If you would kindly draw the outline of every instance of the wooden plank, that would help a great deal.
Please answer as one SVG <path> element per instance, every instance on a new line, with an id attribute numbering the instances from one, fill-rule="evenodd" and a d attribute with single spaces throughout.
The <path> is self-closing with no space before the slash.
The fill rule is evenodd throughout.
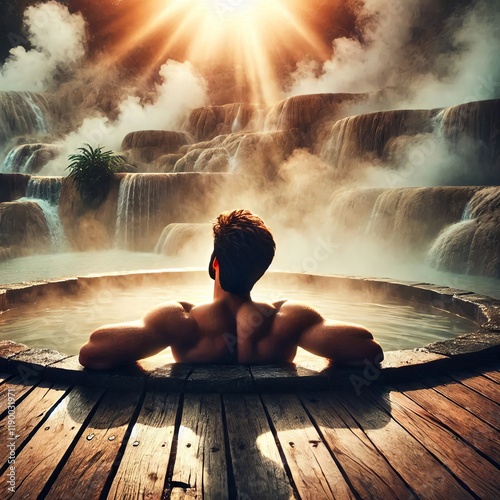
<path id="1" fill-rule="evenodd" d="M 326 442 L 340 464 L 359 496 L 365 499 L 371 498 L 376 499 L 407 498 L 411 496 L 412 492 L 374 446 L 347 411 L 333 395 L 327 392 L 300 395 L 301 400 L 320 429 Z"/>
<path id="2" fill-rule="evenodd" d="M 35 383 L 27 383 L 23 382 L 23 378 L 20 376 L 16 376 L 0 386 L 0 401 L 4 401 L 7 397 L 8 392 L 11 391 L 15 394 L 15 398 L 18 405 L 25 395 L 36 386 L 39 380 L 33 381 Z M 0 412 L 4 410 L 0 409 Z"/>
<path id="3" fill-rule="evenodd" d="M 168 464 L 171 451 L 180 396 L 154 392 L 147 395 L 136 423 L 133 428 L 122 459 L 107 498 L 119 500 L 134 500 L 138 498 L 152 499 L 159 498 L 163 496 Z"/>
<path id="4" fill-rule="evenodd" d="M 221 400 L 221 395 L 205 395 L 187 394 L 185 398 L 181 423 L 178 438 L 176 459 L 171 480 L 168 489 L 172 500 L 188 498 L 194 498 L 221 499 L 228 498 L 228 486 L 226 452 L 225 448 Z"/>
<path id="5" fill-rule="evenodd" d="M 500 385 L 485 376 L 477 375 L 472 372 L 466 371 L 468 372 L 452 373 L 452 377 L 466 386 L 472 389 L 500 405 Z"/>
<path id="6" fill-rule="evenodd" d="M 497 369 L 499 368 L 492 368 L 490 369 L 480 370 L 479 373 L 493 381 L 497 383 L 498 384 L 500 384 L 500 370 Z"/>
<path id="7" fill-rule="evenodd" d="M 236 489 L 239 498 L 277 500 L 294 498 L 294 492 L 286 473 L 273 435 L 269 426 L 263 406 L 258 395 L 224 395 L 223 399 L 226 410 L 226 419 L 232 465 Z"/>
<path id="8" fill-rule="evenodd" d="M 0 373 L 0 385 L 4 383 L 13 377 L 13 375 L 9 373 Z"/>
<path id="9" fill-rule="evenodd" d="M 441 463 L 432 456 L 427 449 L 423 446 L 404 428 L 390 416 L 391 408 L 387 406 L 381 397 L 376 403 L 368 398 L 342 393 L 342 402 L 360 425 L 373 443 L 402 478 L 412 489 L 419 498 L 473 498 L 470 494 L 463 488 Z"/>
<path id="10" fill-rule="evenodd" d="M 301 498 L 313 500 L 335 498 L 355 498 L 351 490 L 321 437 L 319 435 L 297 397 L 293 395 L 264 395 L 263 400 L 277 434 L 295 485 Z"/>
<path id="11" fill-rule="evenodd" d="M 498 479 L 498 469 L 462 441 L 456 438 L 453 433 L 438 423 L 433 416 L 405 395 L 395 391 L 383 394 L 387 404 L 391 406 L 391 416 L 412 435 L 447 467 L 457 477 L 481 498 L 497 498 L 500 493 L 500 485 Z M 370 392 L 366 390 L 365 395 L 370 396 Z"/>
<path id="12" fill-rule="evenodd" d="M 95 414 L 79 439 L 53 485 L 45 498 L 57 500 L 69 498 L 73 500 L 82 499 L 96 499 L 100 497 L 107 479 L 110 475 L 111 469 L 123 440 L 124 435 L 140 399 L 140 391 L 121 391 L 115 390 L 107 393 L 100 404 Z"/>
<path id="13" fill-rule="evenodd" d="M 17 438 L 15 443 L 17 449 L 21 448 L 24 443 L 28 440 L 34 428 L 45 418 L 47 414 L 63 397 L 65 393 L 69 390 L 69 386 L 60 384 L 54 385 L 48 382 L 43 382 L 33 389 L 22 402 L 16 405 L 15 414 L 15 431 Z M 9 450 L 5 445 L 0 448 L 0 464 L 2 465 L 7 461 L 9 454 Z M 5 418 L 0 424 L 0 435 L 8 436 L 8 422 Z"/>
<path id="14" fill-rule="evenodd" d="M 81 387 L 73 389 L 57 406 L 51 413 L 42 426 L 29 441 L 16 458 L 16 489 L 15 498 L 35 498 L 40 494 L 51 475 L 59 464 L 102 393 L 102 389 Z M 4 473 L 0 478 L 0 489 L 3 493 L 7 491 L 6 483 L 7 478 Z M 2 497 L 11 498 L 13 494 Z"/>
<path id="15" fill-rule="evenodd" d="M 407 395 L 418 404 L 424 408 L 443 424 L 449 428 L 456 434 L 471 444 L 477 449 L 496 462 L 500 462 L 500 444 L 497 431 L 483 421 L 452 401 L 446 398 L 432 389 L 428 389 L 419 383 L 411 383 L 410 385 L 406 384 L 404 392 Z M 395 388 L 401 390 L 400 386 Z"/>
<path id="16" fill-rule="evenodd" d="M 447 376 L 443 376 L 435 378 L 427 379 L 423 380 L 425 384 L 475 415 L 482 420 L 488 423 L 499 431 L 500 429 L 500 406 L 473 390 Z"/>

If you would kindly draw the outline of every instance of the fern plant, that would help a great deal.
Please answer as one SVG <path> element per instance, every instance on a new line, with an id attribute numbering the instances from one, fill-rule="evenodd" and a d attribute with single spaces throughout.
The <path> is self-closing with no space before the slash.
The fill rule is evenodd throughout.
<path id="1" fill-rule="evenodd" d="M 102 147 L 92 148 L 88 143 L 83 147 L 77 149 L 78 153 L 69 155 L 68 159 L 71 162 L 67 168 L 70 171 L 69 176 L 74 182 L 83 200 L 92 205 L 102 203 L 108 193 L 111 180 L 114 174 L 119 172 L 124 163 L 124 158 L 115 154 L 111 151 L 104 151 Z"/>

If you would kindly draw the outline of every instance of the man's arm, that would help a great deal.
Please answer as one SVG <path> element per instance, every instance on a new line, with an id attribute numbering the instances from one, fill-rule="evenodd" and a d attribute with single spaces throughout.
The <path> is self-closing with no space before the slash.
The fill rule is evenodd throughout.
<path id="1" fill-rule="evenodd" d="M 338 322 L 327 320 L 315 310 L 306 306 L 290 304 L 294 309 L 291 315 L 291 319 L 295 318 L 295 324 L 299 325 L 298 339 L 297 344 L 302 348 L 316 355 L 331 359 L 335 363 L 340 365 L 359 366 L 364 365 L 366 361 L 376 364 L 381 362 L 384 358 L 382 348 L 374 339 L 372 334 L 365 328 L 359 325 Z"/>
<path id="2" fill-rule="evenodd" d="M 80 350 L 79 361 L 84 367 L 98 370 L 111 369 L 157 354 L 170 345 L 174 339 L 183 334 L 185 329 L 189 327 L 190 319 L 184 307 L 180 303 L 174 302 L 159 306 L 150 312 L 141 320 L 133 322 L 100 327 L 92 333 L 89 340 Z"/>

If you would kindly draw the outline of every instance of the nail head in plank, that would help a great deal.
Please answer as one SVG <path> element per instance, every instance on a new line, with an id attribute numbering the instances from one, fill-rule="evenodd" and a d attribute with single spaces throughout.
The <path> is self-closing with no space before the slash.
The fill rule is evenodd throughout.
<path id="1" fill-rule="evenodd" d="M 140 398 L 140 393 L 133 391 L 110 391 L 105 395 L 96 412 L 78 440 L 70 456 L 58 476 L 54 484 L 46 496 L 47 499 L 59 500 L 65 498 L 99 498 L 123 440 L 123 438 Z"/>
<path id="2" fill-rule="evenodd" d="M 107 498 L 119 500 L 142 498 L 161 498 L 163 494 L 168 464 L 172 446 L 176 418 L 180 396 L 155 392 L 147 394 L 136 424 L 133 428 L 117 472 Z"/>
<path id="3" fill-rule="evenodd" d="M 89 414 L 102 394 L 103 390 L 98 388 L 79 387 L 72 390 L 57 406 L 16 458 L 16 496 L 35 498 L 40 494 L 51 475 L 58 466 L 71 445 Z M 2 491 L 6 491 L 5 474 L 0 478 L 0 487 Z M 71 494 L 68 498 L 74 498 Z"/>

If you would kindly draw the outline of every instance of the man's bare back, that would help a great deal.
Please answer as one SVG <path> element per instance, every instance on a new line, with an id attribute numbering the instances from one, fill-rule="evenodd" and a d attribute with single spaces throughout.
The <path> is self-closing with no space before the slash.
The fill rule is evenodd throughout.
<path id="1" fill-rule="evenodd" d="M 274 257 L 275 244 L 271 233 L 260 218 L 245 210 L 221 213 L 214 225 L 214 251 L 210 260 L 209 273 L 214 281 L 214 299 L 212 303 L 199 306 L 181 302 L 170 302 L 153 309 L 141 320 L 131 323 L 104 326 L 94 331 L 80 352 L 80 364 L 93 369 L 105 369 L 118 367 L 156 354 L 170 346 L 177 362 L 212 363 L 277 364 L 292 361 L 299 346 L 314 354 L 328 358 L 339 364 L 358 365 L 366 361 L 379 362 L 383 359 L 382 349 L 366 329 L 358 325 L 328 321 L 311 307 L 290 301 L 284 301 L 272 304 L 254 302 L 250 295 L 252 288 L 268 268 Z"/>
<path id="2" fill-rule="evenodd" d="M 292 362 L 299 346 L 314 354 L 328 358 L 339 364 L 356 365 L 366 362 L 380 362 L 383 358 L 381 349 L 367 330 L 360 326 L 327 320 L 311 307 L 291 301 L 283 301 L 272 304 L 256 302 L 249 300 L 220 300 L 198 306 L 183 302 L 172 302 L 161 305 L 149 312 L 142 320 L 126 324 L 105 326 L 95 331 L 80 353 L 80 361 L 85 366 L 96 369 L 114 368 L 155 354 L 170 346 L 176 362 L 192 363 L 243 364 L 277 364 Z"/>

